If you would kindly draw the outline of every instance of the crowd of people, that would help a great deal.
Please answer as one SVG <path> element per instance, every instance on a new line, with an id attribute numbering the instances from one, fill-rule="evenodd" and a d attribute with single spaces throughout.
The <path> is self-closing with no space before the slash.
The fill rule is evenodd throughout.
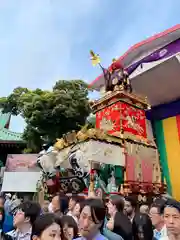
<path id="1" fill-rule="evenodd" d="M 123 197 L 119 195 L 113 195 L 104 200 L 97 197 L 90 196 L 85 199 L 79 199 L 76 197 L 66 198 L 59 195 L 54 196 L 51 201 L 45 200 L 41 207 L 39 203 L 31 201 L 23 201 L 16 198 L 12 199 L 7 195 L 4 197 L 0 197 L 0 219 L 1 239 L 16 240 L 71 240 L 75 239 L 84 240 L 167 240 L 180 240 L 180 203 L 173 199 L 156 198 L 150 206 L 146 205 L 139 206 L 133 196 Z"/>

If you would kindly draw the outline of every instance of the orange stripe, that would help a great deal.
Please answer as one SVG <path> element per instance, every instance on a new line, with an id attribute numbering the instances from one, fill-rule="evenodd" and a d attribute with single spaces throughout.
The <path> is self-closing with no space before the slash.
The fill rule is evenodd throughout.
<path id="1" fill-rule="evenodd" d="M 176 115 L 176 120 L 178 133 L 179 141 L 180 143 L 180 115 L 178 115 L 177 117 Z"/>

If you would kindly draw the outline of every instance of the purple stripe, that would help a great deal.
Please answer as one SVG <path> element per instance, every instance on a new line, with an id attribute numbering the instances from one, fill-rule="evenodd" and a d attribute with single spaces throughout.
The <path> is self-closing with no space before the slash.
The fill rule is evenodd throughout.
<path id="1" fill-rule="evenodd" d="M 133 64 L 127 68 L 128 73 L 131 74 L 139 65 L 143 63 L 147 63 L 163 59 L 167 58 L 179 52 L 180 52 L 180 39 L 177 40 L 160 49 L 147 56 L 139 61 Z"/>

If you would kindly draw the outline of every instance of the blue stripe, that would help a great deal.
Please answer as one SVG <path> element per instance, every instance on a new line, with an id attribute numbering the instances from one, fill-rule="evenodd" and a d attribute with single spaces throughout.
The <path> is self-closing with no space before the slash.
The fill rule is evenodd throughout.
<path id="1" fill-rule="evenodd" d="M 180 114 L 180 99 L 170 103 L 157 106 L 146 112 L 146 117 L 150 120 L 161 120 L 171 117 L 176 116 Z"/>

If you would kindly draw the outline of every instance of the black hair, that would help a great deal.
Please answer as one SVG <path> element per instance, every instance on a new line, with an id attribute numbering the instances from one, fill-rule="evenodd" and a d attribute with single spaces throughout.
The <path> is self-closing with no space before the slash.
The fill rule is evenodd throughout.
<path id="1" fill-rule="evenodd" d="M 48 213 L 41 215 L 37 218 L 32 226 L 32 239 L 34 235 L 35 236 L 40 237 L 44 230 L 46 229 L 54 223 L 57 223 L 60 227 L 62 229 L 61 219 L 52 213 Z"/>
<path id="2" fill-rule="evenodd" d="M 22 210 L 24 213 L 25 217 L 31 218 L 30 219 L 31 226 L 33 224 L 36 219 L 40 214 L 41 212 L 41 208 L 39 204 L 35 202 L 31 201 L 26 201 L 22 203 L 21 203 L 18 208 Z"/>
<path id="3" fill-rule="evenodd" d="M 79 204 L 80 208 L 80 214 L 82 210 L 82 209 L 84 206 L 84 200 L 78 200 L 77 199 L 76 204 Z"/>
<path id="4" fill-rule="evenodd" d="M 158 212 L 158 214 L 162 215 L 163 214 L 166 203 L 166 200 L 162 199 L 156 199 L 152 204 L 150 207 L 150 209 L 153 208 L 157 208 Z"/>
<path id="5" fill-rule="evenodd" d="M 77 196 L 72 196 L 68 199 L 76 202 L 78 201 Z"/>
<path id="6" fill-rule="evenodd" d="M 105 218 L 106 212 L 106 210 L 102 200 L 100 199 L 99 199 L 90 198 L 85 200 L 82 206 L 83 206 L 84 209 L 85 206 L 89 206 L 91 211 L 91 216 L 94 223 L 97 224 L 101 223 L 100 229 L 100 231 L 103 224 Z"/>
<path id="7" fill-rule="evenodd" d="M 136 209 L 137 207 L 137 201 L 134 196 L 127 196 L 126 195 L 125 200 L 130 203 L 133 208 Z"/>
<path id="8" fill-rule="evenodd" d="M 166 207 L 171 207 L 177 209 L 179 212 L 180 214 L 180 202 L 175 200 L 176 199 L 168 199 L 166 202 L 164 209 Z"/>
<path id="9" fill-rule="evenodd" d="M 4 208 L 0 208 L 0 213 L 2 214 L 2 218 L 0 222 L 0 229 L 4 228 L 3 227 L 3 225 L 5 218 L 5 213 Z"/>
<path id="10" fill-rule="evenodd" d="M 72 218 L 74 217 L 66 215 L 61 218 L 62 227 L 63 229 L 66 224 L 67 226 L 68 227 L 73 228 L 74 232 L 74 234 L 73 239 L 78 237 L 78 227 L 76 221 Z"/>
<path id="11" fill-rule="evenodd" d="M 122 196 L 117 195 L 114 195 L 110 196 L 109 200 L 110 200 L 112 204 L 116 206 L 118 212 L 122 212 L 124 209 L 124 200 Z"/>
<path id="12" fill-rule="evenodd" d="M 153 238 L 153 228 L 151 220 L 147 214 L 143 214 L 139 213 L 141 214 L 136 214 L 133 220 L 132 227 L 133 234 L 134 238 L 134 240 L 138 240 L 142 239 L 147 240 L 152 240 Z M 143 234 L 143 237 L 141 238 L 140 239 L 139 234 Z"/>
<path id="13" fill-rule="evenodd" d="M 115 216 L 114 217 L 114 226 L 112 231 L 117 234 L 121 236 L 124 240 L 132 240 L 132 226 L 130 221 L 128 217 L 122 212 L 116 212 Z"/>

